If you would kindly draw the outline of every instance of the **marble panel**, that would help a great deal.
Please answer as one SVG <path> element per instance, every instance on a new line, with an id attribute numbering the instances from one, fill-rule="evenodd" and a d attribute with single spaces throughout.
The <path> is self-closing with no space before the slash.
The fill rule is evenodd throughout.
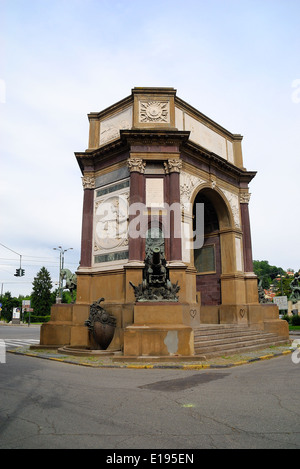
<path id="1" fill-rule="evenodd" d="M 120 137 L 120 129 L 132 129 L 132 121 L 133 111 L 132 107 L 131 107 L 105 120 L 100 123 L 100 146 L 107 143 Z"/>
<path id="2" fill-rule="evenodd" d="M 185 130 L 190 131 L 190 139 L 201 146 L 225 159 L 227 159 L 226 139 L 214 131 L 195 119 L 189 115 L 185 113 Z"/>
<path id="3" fill-rule="evenodd" d="M 164 179 L 162 178 L 147 178 L 146 181 L 146 206 L 149 207 L 163 207 L 164 205 Z"/>

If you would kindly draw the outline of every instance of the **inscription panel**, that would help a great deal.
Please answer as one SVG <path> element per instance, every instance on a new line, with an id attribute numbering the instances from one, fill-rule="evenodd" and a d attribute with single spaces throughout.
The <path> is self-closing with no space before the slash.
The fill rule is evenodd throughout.
<path id="1" fill-rule="evenodd" d="M 200 249 L 195 250 L 195 254 L 194 263 L 196 269 L 198 273 L 205 273 L 214 272 L 216 271 L 215 256 L 215 246 L 213 245 L 206 245 L 208 246 L 204 246 Z"/>
<path id="2" fill-rule="evenodd" d="M 147 178 L 146 181 L 146 206 L 149 207 L 159 207 L 159 208 L 164 206 L 164 179 L 162 178 Z"/>

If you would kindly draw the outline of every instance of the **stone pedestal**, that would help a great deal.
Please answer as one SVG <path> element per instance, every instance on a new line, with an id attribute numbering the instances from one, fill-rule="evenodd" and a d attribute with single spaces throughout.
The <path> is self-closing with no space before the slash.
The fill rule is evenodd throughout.
<path id="1" fill-rule="evenodd" d="M 52 306 L 51 311 L 51 318 L 49 322 L 41 325 L 40 342 L 40 346 L 77 346 L 89 348 L 93 348 L 88 329 L 84 324 L 89 317 L 90 309 L 90 304 L 57 304 Z M 128 325 L 133 323 L 133 304 L 105 303 L 104 306 L 106 311 L 111 314 L 116 318 L 116 327 L 114 336 L 112 342 L 108 348 L 121 350 L 123 343 L 123 329 Z"/>
<path id="2" fill-rule="evenodd" d="M 134 323 L 126 328 L 124 332 L 124 356 L 190 356 L 194 355 L 194 337 L 192 327 L 185 324 L 186 306 L 178 303 L 166 303 L 160 302 L 154 303 L 142 302 L 134 305 Z"/>

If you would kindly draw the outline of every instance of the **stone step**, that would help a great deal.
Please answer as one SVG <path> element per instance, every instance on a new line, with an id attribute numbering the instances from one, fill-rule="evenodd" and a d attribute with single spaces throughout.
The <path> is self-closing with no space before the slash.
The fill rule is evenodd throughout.
<path id="1" fill-rule="evenodd" d="M 196 353 L 203 353 L 211 351 L 215 352 L 216 351 L 224 351 L 228 349 L 234 348 L 238 349 L 239 348 L 244 348 L 250 346 L 266 346 L 275 345 L 281 343 L 286 343 L 287 341 L 286 339 L 272 338 L 274 339 L 266 338 L 260 338 L 251 340 L 232 341 L 224 342 L 220 341 L 205 345 L 194 343 Z"/>
<path id="2" fill-rule="evenodd" d="M 254 330 L 248 331 L 232 331 L 230 330 L 226 331 L 218 332 L 216 331 L 208 333 L 204 333 L 194 332 L 195 341 L 212 340 L 216 340 L 230 338 L 250 337 L 261 336 L 261 333 Z"/>
<path id="3" fill-rule="evenodd" d="M 289 340 L 285 339 L 281 341 L 276 341 L 272 343 L 266 344 L 259 344 L 251 345 L 235 347 L 223 350 L 224 349 L 219 349 L 214 351 L 210 350 L 199 350 L 195 348 L 195 356 L 202 356 L 207 359 L 215 357 L 226 356 L 237 354 L 241 353 L 254 351 L 267 348 L 273 346 L 285 345 Z"/>
<path id="4" fill-rule="evenodd" d="M 194 346 L 196 355 L 205 355 L 207 358 L 218 355 L 229 355 L 235 353 L 284 344 L 288 343 L 288 339 L 279 337 L 275 334 L 249 328 L 248 326 L 230 325 L 201 325 L 194 330 Z"/>
<path id="5" fill-rule="evenodd" d="M 237 344 L 241 342 L 258 341 L 264 341 L 264 342 L 277 340 L 278 336 L 274 334 L 255 334 L 251 335 L 231 336 L 220 337 L 216 336 L 213 336 L 217 338 L 213 339 L 208 338 L 194 339 L 195 345 L 203 347 L 207 346 L 211 346 L 212 344 L 217 345 L 221 345 L 234 343 Z"/>

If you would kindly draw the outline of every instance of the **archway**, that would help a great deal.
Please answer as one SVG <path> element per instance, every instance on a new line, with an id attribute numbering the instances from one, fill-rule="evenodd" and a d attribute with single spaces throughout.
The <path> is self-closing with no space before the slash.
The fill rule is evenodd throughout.
<path id="1" fill-rule="evenodd" d="M 221 233 L 222 229 L 230 227 L 231 223 L 229 211 L 223 198 L 215 191 L 209 188 L 205 188 L 196 195 L 193 206 L 193 229 L 195 234 L 197 228 L 204 229 L 204 239 L 203 246 L 199 249 L 194 249 L 194 265 L 197 272 L 196 277 L 196 289 L 201 292 L 201 304 L 204 306 L 210 306 L 222 304 L 221 280 L 222 268 L 221 243 Z M 196 207 L 199 203 L 204 204 L 204 227 L 197 223 L 196 214 Z"/>

